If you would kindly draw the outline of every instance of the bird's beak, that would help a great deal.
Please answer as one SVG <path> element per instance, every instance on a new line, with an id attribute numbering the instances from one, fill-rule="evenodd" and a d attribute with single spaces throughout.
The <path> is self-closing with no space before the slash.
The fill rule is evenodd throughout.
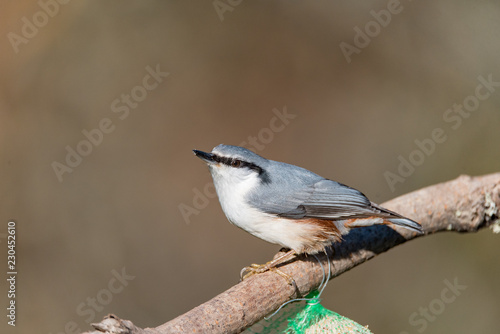
<path id="1" fill-rule="evenodd" d="M 209 164 L 214 163 L 213 156 L 213 154 L 212 153 L 208 153 L 201 151 L 197 150 L 193 150 L 193 151 L 196 156 L 204 161 Z"/>

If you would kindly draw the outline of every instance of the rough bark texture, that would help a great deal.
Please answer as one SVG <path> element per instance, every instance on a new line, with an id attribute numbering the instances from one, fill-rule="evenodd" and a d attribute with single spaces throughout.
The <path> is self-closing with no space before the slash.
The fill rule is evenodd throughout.
<path id="1" fill-rule="evenodd" d="M 323 276 L 323 272 L 320 265 L 314 258 L 303 256 L 280 267 L 282 271 L 294 277 L 297 284 L 297 292 L 281 277 L 271 272 L 255 275 L 236 285 L 205 303 L 156 328 L 140 329 L 127 320 L 122 320 L 113 315 L 107 315 L 101 323 L 92 325 L 97 331 L 93 333 L 239 333 L 279 307 L 283 303 L 298 296 L 304 296 L 319 286 Z M 494 224 L 497 230 L 500 224 L 500 173 L 477 177 L 461 176 L 455 180 L 428 187 L 402 196 L 381 205 L 421 223 L 426 235 L 444 231 L 472 232 Z M 397 245 L 421 236 L 404 229 L 395 230 L 385 226 L 376 226 L 353 230 L 342 243 L 334 244 L 334 254 L 331 258 L 331 279 Z M 319 258 L 327 266 L 326 255 Z"/>

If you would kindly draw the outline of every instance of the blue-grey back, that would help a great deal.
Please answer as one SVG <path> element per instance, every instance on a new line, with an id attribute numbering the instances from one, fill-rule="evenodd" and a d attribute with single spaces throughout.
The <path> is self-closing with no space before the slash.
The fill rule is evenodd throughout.
<path id="1" fill-rule="evenodd" d="M 311 196 L 311 190 L 313 186 L 324 178 L 310 171 L 300 167 L 286 163 L 268 160 L 264 169 L 266 174 L 259 188 L 255 189 L 248 194 L 248 200 L 251 205 L 267 212 L 277 214 L 287 212 L 293 210 L 300 205 Z"/>
<path id="2" fill-rule="evenodd" d="M 249 162 L 259 167 L 261 171 L 259 176 L 261 180 L 259 186 L 249 192 L 246 197 L 248 204 L 262 211 L 276 215 L 295 219 L 308 218 L 315 218 L 337 220 L 355 218 L 366 218 L 374 215 L 393 216 L 392 212 L 385 211 L 373 206 L 366 196 L 357 190 L 332 180 L 326 179 L 306 169 L 293 165 L 266 159 L 253 152 L 242 147 L 226 145 L 220 145 L 214 148 L 213 152 Z"/>
<path id="3" fill-rule="evenodd" d="M 368 217 L 379 211 L 374 209 L 366 196 L 357 190 L 332 180 L 326 179 L 310 171 L 300 167 L 280 162 L 268 160 L 265 170 L 268 174 L 260 186 L 249 193 L 247 199 L 250 205 L 266 212 L 284 217 L 299 219 L 306 217 L 326 219 L 340 219 Z"/>

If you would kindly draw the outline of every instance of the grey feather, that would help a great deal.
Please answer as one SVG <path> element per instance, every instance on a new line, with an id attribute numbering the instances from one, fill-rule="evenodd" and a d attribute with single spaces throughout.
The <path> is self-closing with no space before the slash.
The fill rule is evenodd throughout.
<path id="1" fill-rule="evenodd" d="M 268 213 L 277 215 L 281 217 L 294 219 L 311 218 L 334 220 L 341 220 L 359 218 L 366 218 L 375 216 L 387 219 L 399 218 L 408 220 L 414 229 L 418 224 L 396 213 L 381 207 L 372 202 L 361 192 L 353 188 L 332 180 L 326 179 L 310 171 L 297 166 L 273 161 L 273 164 L 268 164 L 263 168 L 269 171 L 270 178 L 268 183 L 262 184 L 258 191 L 251 192 L 248 196 L 249 204 Z M 277 169 L 290 171 L 286 174 L 277 171 Z"/>
<path id="2" fill-rule="evenodd" d="M 381 207 L 372 202 L 360 191 L 340 183 L 322 177 L 306 169 L 293 165 L 266 159 L 242 147 L 223 145 L 219 145 L 212 151 L 223 155 L 235 157 L 256 165 L 262 169 L 263 173 L 261 177 L 262 182 L 259 188 L 251 190 L 247 195 L 246 199 L 249 205 L 264 212 L 286 218 L 294 219 L 313 218 L 332 220 L 343 220 L 360 218 L 379 217 L 392 222 L 397 225 L 421 232 L 419 224 L 396 213 Z"/>

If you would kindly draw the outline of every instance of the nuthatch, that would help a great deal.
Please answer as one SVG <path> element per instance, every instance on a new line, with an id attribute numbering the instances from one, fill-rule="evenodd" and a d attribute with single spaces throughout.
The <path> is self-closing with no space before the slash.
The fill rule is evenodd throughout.
<path id="1" fill-rule="evenodd" d="M 371 202 L 366 196 L 359 191 L 343 184 L 327 179 L 301 167 L 266 159 L 243 147 L 224 145 L 218 145 L 210 153 L 194 150 L 195 155 L 203 160 L 208 164 L 223 211 L 230 222 L 253 235 L 266 241 L 290 249 L 285 254 L 263 265 L 253 265 L 243 268 L 241 273 L 242 279 L 254 274 L 272 269 L 293 283 L 293 279 L 276 269 L 276 265 L 302 253 L 313 254 L 323 251 L 334 242 L 338 242 L 353 228 L 382 224 L 392 225 L 409 229 L 417 233 L 422 233 L 422 228 L 420 224 Z"/>

